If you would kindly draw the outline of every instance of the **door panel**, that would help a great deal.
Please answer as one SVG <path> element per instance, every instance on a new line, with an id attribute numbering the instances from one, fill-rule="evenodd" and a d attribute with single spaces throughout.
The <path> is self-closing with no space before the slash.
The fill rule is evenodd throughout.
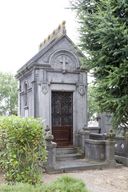
<path id="1" fill-rule="evenodd" d="M 73 125 L 73 93 L 71 92 L 52 92 L 52 133 L 54 137 L 54 140 L 57 144 L 57 146 L 65 146 L 72 145 Z"/>

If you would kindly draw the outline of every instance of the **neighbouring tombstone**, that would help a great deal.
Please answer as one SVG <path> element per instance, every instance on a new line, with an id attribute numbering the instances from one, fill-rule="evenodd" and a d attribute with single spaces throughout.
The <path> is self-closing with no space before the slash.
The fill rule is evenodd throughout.
<path id="1" fill-rule="evenodd" d="M 112 130 L 112 115 L 109 113 L 104 113 L 106 112 L 99 114 L 98 119 L 100 131 L 102 133 L 108 133 L 111 128 Z"/>

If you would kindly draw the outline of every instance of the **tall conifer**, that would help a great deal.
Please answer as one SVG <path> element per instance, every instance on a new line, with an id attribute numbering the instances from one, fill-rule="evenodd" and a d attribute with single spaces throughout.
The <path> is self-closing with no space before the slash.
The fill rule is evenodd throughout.
<path id="1" fill-rule="evenodd" d="M 126 129 L 128 126 L 128 0 L 77 0 L 73 2 L 73 7 L 77 12 L 80 25 L 80 44 L 83 50 L 87 52 L 89 56 L 85 63 L 88 64 L 88 68 L 93 70 L 96 81 L 95 84 L 97 96 L 97 103 L 99 106 L 101 111 L 111 112 L 113 115 L 113 124 L 116 129 L 118 125 L 123 125 Z"/>

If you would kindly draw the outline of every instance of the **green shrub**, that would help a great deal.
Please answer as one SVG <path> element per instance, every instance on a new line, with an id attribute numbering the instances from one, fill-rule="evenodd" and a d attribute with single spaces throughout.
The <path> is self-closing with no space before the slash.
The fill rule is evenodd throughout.
<path id="1" fill-rule="evenodd" d="M 27 182 L 33 184 L 37 184 L 40 180 L 39 160 L 40 161 L 44 161 L 46 157 L 46 152 L 44 138 L 44 130 L 43 130 L 41 121 L 33 118 L 23 118 L 14 116 L 11 116 L 7 117 L 1 117 L 0 120 L 0 162 L 1 166 L 4 170 L 5 174 L 5 177 L 8 182 Z"/>
<path id="2" fill-rule="evenodd" d="M 77 179 L 67 176 L 63 176 L 59 178 L 54 182 L 48 186 L 46 188 L 44 192 L 88 192 L 88 191 L 85 185 L 81 180 Z"/>
<path id="3" fill-rule="evenodd" d="M 49 185 L 43 185 L 45 184 L 33 186 L 29 184 L 22 184 L 20 183 L 15 185 L 9 186 L 11 185 L 1 185 L 0 188 L 0 192 L 89 192 L 86 188 L 84 183 L 81 180 L 75 179 L 71 177 L 65 176 L 58 178 L 57 180 Z"/>

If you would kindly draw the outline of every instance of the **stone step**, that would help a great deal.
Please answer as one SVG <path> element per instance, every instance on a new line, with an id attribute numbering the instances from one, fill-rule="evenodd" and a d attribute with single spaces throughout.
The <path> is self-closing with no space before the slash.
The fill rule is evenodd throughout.
<path id="1" fill-rule="evenodd" d="M 60 154 L 56 156 L 56 160 L 59 161 L 73 160 L 82 158 L 82 154 L 80 153 L 73 153 L 71 154 Z"/>
<path id="2" fill-rule="evenodd" d="M 87 159 L 77 159 L 75 160 L 58 161 L 57 160 L 55 169 L 49 170 L 46 171 L 49 173 L 63 173 L 76 171 L 85 170 L 101 169 L 108 168 L 118 168 L 122 166 L 122 165 L 116 163 L 113 165 L 109 165 L 109 163 L 105 161 L 100 162 L 85 160 Z"/>
<path id="3" fill-rule="evenodd" d="M 56 156 L 56 160 L 59 161 L 73 160 L 82 158 L 82 154 L 83 155 L 76 147 L 71 147 L 67 148 L 57 148 Z"/>
<path id="4" fill-rule="evenodd" d="M 100 163 L 96 162 L 89 162 L 84 159 L 77 159 L 73 161 L 68 160 L 64 162 L 60 161 L 57 162 L 57 170 L 60 170 L 62 172 L 69 172 L 74 171 L 81 170 L 96 169 L 109 167 L 107 166 L 109 165 L 105 162 L 98 162 Z"/>
<path id="5" fill-rule="evenodd" d="M 77 153 L 77 148 L 73 147 L 68 147 L 70 148 L 58 148 L 56 149 L 56 153 L 57 155 L 66 154 L 72 154 Z"/>

